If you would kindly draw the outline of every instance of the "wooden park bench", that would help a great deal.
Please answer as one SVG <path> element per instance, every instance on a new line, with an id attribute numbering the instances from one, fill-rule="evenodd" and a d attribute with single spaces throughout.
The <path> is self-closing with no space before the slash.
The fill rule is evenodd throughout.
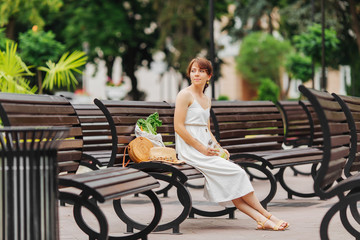
<path id="1" fill-rule="evenodd" d="M 312 131 L 313 133 L 312 127 L 311 120 L 307 114 L 307 113 L 300 101 L 286 101 L 279 101 L 275 104 L 280 108 L 283 119 L 284 127 L 284 140 L 283 142 L 285 146 L 292 147 L 307 146 L 311 146 L 312 136 Z"/>
<path id="2" fill-rule="evenodd" d="M 347 97 L 340 97 L 335 94 L 313 90 L 300 85 L 299 90 L 311 103 L 318 117 L 322 132 L 323 141 L 322 145 L 323 149 L 322 161 L 314 182 L 314 189 L 317 195 L 324 199 L 329 199 L 337 196 L 339 200 L 326 213 L 322 220 L 320 228 L 320 237 L 325 240 L 329 239 L 328 232 L 329 224 L 332 218 L 336 213 L 340 214 L 341 221 L 346 230 L 356 239 L 360 239 L 360 232 L 357 230 L 360 219 L 357 204 L 360 199 L 360 194 L 359 190 L 360 182 L 360 173 L 356 171 L 350 176 L 344 179 L 344 169 L 348 165 L 353 165 L 350 155 L 357 153 L 357 135 L 355 126 L 359 124 L 355 119 L 359 119 L 358 110 L 359 112 L 359 102 L 355 98 Z M 355 228 L 351 225 L 347 211 L 348 207 L 357 225 Z"/>
<path id="3" fill-rule="evenodd" d="M 320 131 L 320 128 L 317 122 L 315 126 L 316 115 L 312 114 L 313 110 L 311 105 L 308 101 L 298 100 L 300 101 L 283 100 L 276 103 L 281 113 L 283 118 L 284 128 L 284 139 L 283 143 L 286 148 L 309 147 L 313 145 L 313 143 L 316 133 Z M 299 174 L 302 175 L 311 175 L 311 171 L 305 171 L 301 169 L 292 166 L 290 167 L 293 171 L 295 176 Z"/>
<path id="4" fill-rule="evenodd" d="M 0 116 L 4 126 L 26 126 L 30 127 L 51 126 L 64 127 L 68 128 L 68 137 L 60 144 L 57 156 L 59 187 L 59 199 L 74 204 L 74 218 L 79 227 L 88 235 L 90 239 L 108 239 L 108 224 L 106 219 L 100 208 L 95 202 L 101 203 L 107 200 L 112 200 L 120 206 L 120 199 L 125 196 L 142 193 L 149 197 L 154 207 L 154 216 L 150 223 L 145 224 L 138 224 L 140 231 L 130 235 L 122 236 L 125 239 L 147 239 L 147 235 L 154 230 L 160 221 L 162 210 L 159 200 L 156 195 L 152 190 L 160 186 L 157 180 L 145 173 L 135 169 L 127 168 L 110 168 L 84 173 L 76 173 L 80 165 L 82 158 L 84 140 L 79 119 L 73 107 L 68 100 L 63 97 L 43 95 L 35 95 L 0 93 Z M 100 227 L 99 231 L 94 230 L 85 223 L 83 218 L 81 208 L 83 207 L 89 209 L 92 214 L 96 217 Z M 73 188 L 80 190 L 80 194 L 74 193 Z M 129 221 L 134 221 L 128 216 Z M 122 216 L 127 215 L 122 212 Z"/>
<path id="5" fill-rule="evenodd" d="M 358 173 L 360 169 L 360 142 L 358 139 L 360 132 L 360 97 L 347 96 L 334 94 L 333 95 L 337 100 L 343 107 L 345 109 L 345 113 L 349 114 L 349 121 L 351 124 L 350 128 L 352 137 L 352 145 L 357 147 L 351 147 L 349 158 L 347 163 L 344 169 L 344 173 L 347 178 L 353 175 Z"/>
<path id="6" fill-rule="evenodd" d="M 158 112 L 163 125 L 157 128 L 157 132 L 161 134 L 164 142 L 168 147 L 175 147 L 175 135 L 173 123 L 174 105 L 163 102 L 127 101 L 119 101 L 101 100 L 95 99 L 94 102 L 104 113 L 110 125 L 112 136 L 116 141 L 117 150 L 114 158 L 110 160 L 108 166 L 122 166 L 124 153 L 125 149 L 129 142 L 135 138 L 135 125 L 138 119 L 144 119 L 154 112 Z M 167 186 L 162 189 L 157 191 L 157 193 L 166 195 L 168 190 L 172 187 L 176 188 L 179 201 L 182 207 L 181 213 L 173 220 L 158 226 L 154 231 L 163 231 L 168 229 L 172 229 L 173 233 L 179 233 L 180 224 L 189 216 L 194 217 L 196 215 L 211 217 L 229 215 L 230 219 L 234 217 L 235 208 L 226 208 L 222 210 L 208 211 L 199 209 L 192 205 L 191 196 L 186 184 L 190 180 L 203 178 L 203 174 L 188 164 L 177 165 L 159 162 L 141 162 L 143 163 L 129 164 L 130 167 L 139 169 L 148 173 L 157 179 L 166 182 Z"/>
<path id="7" fill-rule="evenodd" d="M 83 136 L 83 152 L 81 161 L 81 165 L 85 166 L 91 169 L 96 170 L 100 168 L 108 165 L 109 159 L 112 159 L 111 155 L 116 153 L 113 148 L 114 144 L 112 139 L 109 125 L 102 111 L 94 104 L 72 104 L 78 117 L 80 124 Z"/>
<path id="8" fill-rule="evenodd" d="M 316 196 L 314 192 L 305 193 L 297 191 L 288 185 L 285 178 L 285 169 L 289 167 L 294 167 L 304 165 L 312 165 L 321 162 L 322 150 L 314 147 L 309 147 L 305 149 L 300 148 L 288 149 L 283 149 L 282 145 L 284 140 L 284 127 L 281 114 L 275 104 L 269 101 L 216 101 L 211 105 L 216 117 L 215 126 L 219 136 L 220 144 L 230 152 L 232 161 L 244 167 L 252 179 L 256 178 L 262 180 L 267 180 L 270 184 L 270 190 L 263 203 L 264 207 L 274 196 L 277 189 L 277 179 L 288 194 L 288 198 L 292 198 L 292 196 L 307 197 L 311 197 Z M 250 167 L 262 173 L 261 176 L 255 174 L 254 171 L 249 171 Z M 316 175 L 315 168 L 312 168 L 312 174 Z M 275 174 L 270 170 L 279 169 Z"/>

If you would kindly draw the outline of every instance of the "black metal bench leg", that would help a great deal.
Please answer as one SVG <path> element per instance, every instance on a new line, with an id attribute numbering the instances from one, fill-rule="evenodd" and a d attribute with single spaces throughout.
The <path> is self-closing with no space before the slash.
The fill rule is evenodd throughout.
<path id="1" fill-rule="evenodd" d="M 75 221 L 82 231 L 88 235 L 89 239 L 108 240 L 108 224 L 106 218 L 103 213 L 99 208 L 99 207 L 95 205 L 84 196 L 78 196 L 71 193 L 61 192 L 59 194 L 59 198 L 63 200 L 70 200 L 74 202 L 74 206 L 73 211 Z M 95 216 L 98 221 L 100 228 L 100 232 L 98 233 L 96 232 L 87 225 L 84 220 L 81 213 L 81 207 L 86 207 Z"/>
<path id="2" fill-rule="evenodd" d="M 295 167 L 293 166 L 289 167 L 292 169 L 294 176 L 300 175 L 309 176 L 311 175 L 311 169 L 310 172 L 307 172 L 301 171 Z"/>
<path id="3" fill-rule="evenodd" d="M 109 239 L 147 239 L 147 235 L 153 231 L 157 226 L 161 219 L 162 213 L 162 209 L 161 204 L 156 194 L 152 191 L 148 191 L 141 193 L 143 194 L 149 197 L 149 198 L 152 202 L 154 207 L 154 215 L 152 220 L 148 225 L 144 225 L 137 222 L 132 219 L 126 215 L 127 214 L 123 211 L 121 203 L 121 199 L 114 200 L 113 202 L 113 206 L 116 213 L 123 222 L 127 224 L 127 229 L 128 233 L 133 233 L 133 229 L 139 229 L 140 231 L 129 236 L 129 235 L 122 237 L 110 236 Z"/>
<path id="4" fill-rule="evenodd" d="M 177 190 L 178 198 L 183 207 L 183 209 L 179 216 L 178 216 L 173 220 L 169 222 L 158 225 L 154 231 L 154 232 L 163 231 L 170 229 L 172 229 L 174 234 L 179 234 L 180 224 L 186 219 L 189 214 L 192 204 L 192 202 L 190 194 L 184 185 L 178 181 L 174 177 L 170 177 L 166 175 L 155 173 L 151 173 L 152 176 L 157 179 L 162 181 L 167 182 L 174 186 Z M 127 216 L 123 210 L 121 206 L 121 201 L 113 201 L 115 211 L 121 220 L 128 225 L 128 227 L 140 230 L 146 226 L 136 222 Z"/>
<path id="5" fill-rule="evenodd" d="M 292 196 L 296 196 L 306 198 L 308 198 L 316 196 L 315 192 L 309 193 L 304 193 L 298 192 L 289 187 L 286 183 L 284 178 L 284 174 L 286 167 L 285 168 L 281 168 L 277 175 L 278 180 L 281 186 L 287 191 L 288 195 L 288 199 L 292 199 Z"/>

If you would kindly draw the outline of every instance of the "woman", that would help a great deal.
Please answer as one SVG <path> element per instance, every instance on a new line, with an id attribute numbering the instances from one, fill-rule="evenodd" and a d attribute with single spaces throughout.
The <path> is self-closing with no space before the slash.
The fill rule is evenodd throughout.
<path id="1" fill-rule="evenodd" d="M 257 229 L 285 230 L 290 224 L 277 218 L 264 209 L 255 195 L 254 190 L 244 170 L 236 164 L 219 157 L 219 149 L 209 146 L 209 142 L 218 143 L 210 130 L 210 122 L 209 118 L 210 114 L 211 100 L 203 93 L 209 84 L 213 70 L 210 62 L 203 58 L 195 58 L 190 62 L 187 70 L 187 74 L 191 81 L 191 85 L 178 93 L 174 117 L 174 124 L 176 136 L 176 149 L 178 154 L 178 158 L 193 166 L 197 169 L 202 172 L 205 178 L 204 196 L 209 200 L 220 204 L 227 207 L 234 206 L 252 218 L 257 222 Z M 225 150 L 228 160 L 230 155 L 229 152 Z"/>

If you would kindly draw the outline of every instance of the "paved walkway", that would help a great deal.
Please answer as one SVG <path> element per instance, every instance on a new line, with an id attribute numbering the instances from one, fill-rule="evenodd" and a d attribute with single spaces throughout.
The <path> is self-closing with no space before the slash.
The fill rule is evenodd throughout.
<path id="1" fill-rule="evenodd" d="M 235 219 L 227 219 L 226 217 L 210 218 L 198 217 L 194 219 L 188 219 L 183 222 L 180 227 L 181 234 L 172 234 L 170 230 L 163 232 L 151 233 L 148 238 L 150 240 L 217 240 L 222 239 L 227 240 L 238 239 L 255 240 L 259 239 L 276 240 L 282 239 L 301 240 L 305 239 L 310 240 L 320 239 L 319 234 L 319 228 L 322 218 L 328 209 L 332 206 L 336 199 L 324 201 L 315 197 L 305 199 L 301 198 L 287 199 L 286 193 L 279 184 L 277 193 L 273 201 L 268 205 L 268 210 L 275 215 L 288 221 L 291 225 L 288 230 L 279 232 L 269 231 L 255 230 L 256 224 L 251 218 L 236 210 Z M 60 239 L 77 239 L 79 240 L 88 239 L 86 235 L 79 229 L 73 219 L 71 206 L 59 207 L 60 229 Z M 137 197 L 139 198 L 131 197 L 124 199 L 123 204 L 125 211 L 136 220 L 140 222 L 146 222 L 152 215 L 152 209 L 147 202 L 147 197 Z M 117 217 L 112 209 L 112 203 L 108 202 L 100 205 L 109 219 L 110 233 L 114 235 L 123 235 L 125 231 L 125 226 Z M 174 191 L 171 191 L 168 198 L 160 197 L 163 208 L 163 219 L 172 219 L 180 211 L 179 204 L 176 199 Z M 331 239 L 340 239 L 342 240 L 353 239 L 343 228 L 337 214 L 330 223 L 330 235 Z M 302 176 L 294 176 L 289 170 L 287 173 L 289 183 L 297 189 L 312 191 L 312 181 L 310 177 Z M 218 206 L 204 201 L 202 194 L 202 190 L 190 189 L 193 200 L 193 205 L 199 208 L 210 209 L 218 209 Z M 257 195 L 261 198 L 261 194 L 265 192 L 267 187 L 265 183 L 260 181 L 254 181 L 253 184 L 256 190 Z M 94 219 L 90 214 L 86 218 L 89 225 L 96 227 Z M 201 183 L 198 179 L 196 183 Z"/>

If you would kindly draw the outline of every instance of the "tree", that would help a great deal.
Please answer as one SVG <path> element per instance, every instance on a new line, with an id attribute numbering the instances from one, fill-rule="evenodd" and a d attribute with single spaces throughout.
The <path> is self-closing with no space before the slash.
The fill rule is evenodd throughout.
<path id="1" fill-rule="evenodd" d="M 208 0 L 204 0 L 194 1 L 190 0 L 176 1 L 169 1 L 155 0 L 155 8 L 158 12 L 157 23 L 159 27 L 159 37 L 157 43 L 157 48 L 165 53 L 166 57 L 165 61 L 167 62 L 168 68 L 172 68 L 180 72 L 185 79 L 187 66 L 190 60 L 200 54 L 205 57 L 208 53 L 209 45 L 209 17 L 208 19 L 209 5 Z M 226 0 L 219 1 L 215 1 L 214 10 L 217 19 L 228 13 L 227 10 L 228 4 Z M 220 60 L 216 59 L 217 64 L 214 67 L 214 74 L 216 74 Z"/>
<path id="2" fill-rule="evenodd" d="M 64 51 L 66 47 L 61 43 L 55 40 L 55 35 L 51 31 L 47 32 L 43 31 L 39 31 L 34 27 L 33 29 L 28 31 L 24 33 L 20 33 L 19 42 L 20 56 L 26 63 L 31 65 L 36 68 L 36 72 L 39 90 L 39 93 L 42 94 L 42 90 L 43 88 L 42 83 L 43 77 L 39 68 L 41 66 L 45 65 L 48 60 L 53 62 L 59 59 L 59 58 Z"/>
<path id="3" fill-rule="evenodd" d="M 252 32 L 261 31 L 266 31 L 272 35 L 274 30 L 277 28 L 278 22 L 276 11 L 279 7 L 285 6 L 287 1 L 279 0 L 240 0 L 234 2 L 235 8 L 234 13 L 227 26 L 226 27 L 229 31 L 230 35 L 235 39 L 241 39 Z M 265 19 L 266 24 L 263 23 Z"/>
<path id="4" fill-rule="evenodd" d="M 17 35 L 16 28 L 18 23 L 27 25 L 27 27 L 31 27 L 31 25 L 37 25 L 41 29 L 45 25 L 45 21 L 41 15 L 42 12 L 47 10 L 51 12 L 55 12 L 58 11 L 62 4 L 62 0 L 49 0 L 45 1 L 39 0 L 2 0 L 0 3 L 0 27 L 6 27 L 6 36 L 10 39 L 14 40 Z"/>
<path id="5" fill-rule="evenodd" d="M 337 33 L 337 37 L 340 41 L 339 46 L 340 50 L 337 59 L 339 59 L 339 63 L 345 65 L 350 65 L 351 69 L 351 86 L 348 86 L 348 93 L 355 96 L 360 96 L 360 84 L 357 82 L 360 77 L 360 2 L 352 0 L 327 0 L 325 6 L 325 24 L 326 28 L 333 28 Z M 311 9 L 310 1 L 298 0 L 291 0 L 289 5 L 282 9 L 280 11 L 282 18 L 281 25 L 282 35 L 291 38 L 295 35 L 301 34 L 312 22 L 320 23 L 321 17 L 320 1 L 314 1 L 314 10 Z"/>
<path id="6" fill-rule="evenodd" d="M 293 40 L 294 44 L 297 49 L 302 52 L 307 56 L 311 57 L 315 63 L 320 66 L 322 57 L 322 38 L 321 36 L 322 32 L 321 25 L 315 24 L 308 27 L 306 32 L 299 35 L 294 35 Z M 325 58 L 327 65 L 337 68 L 339 61 L 338 57 L 339 50 L 338 46 L 340 42 L 338 38 L 334 29 L 325 29 L 324 34 Z"/>
<path id="7" fill-rule="evenodd" d="M 279 86 L 281 86 L 280 81 L 280 68 L 284 63 L 286 54 L 291 51 L 291 47 L 289 41 L 281 41 L 266 33 L 260 32 L 254 32 L 245 37 L 242 42 L 239 55 L 236 58 L 236 67 L 243 77 L 253 85 L 258 86 L 264 78 L 269 78 Z"/>
<path id="8" fill-rule="evenodd" d="M 154 48 L 157 37 L 156 13 L 153 9 L 152 4 L 152 0 L 146 1 L 122 1 L 110 0 L 98 1 L 88 0 L 78 1 L 66 0 L 62 12 L 52 18 L 54 30 L 59 32 L 66 43 L 68 48 L 85 48 L 91 62 L 98 58 L 103 59 L 106 63 L 108 77 L 112 75 L 113 64 L 117 56 L 121 56 L 123 70 L 131 80 L 132 88 L 130 94 L 133 99 L 138 100 L 144 98 L 144 94 L 137 89 L 137 78 L 134 73 L 140 66 L 149 66 L 152 60 L 152 52 Z M 59 20 L 63 21 L 62 26 L 55 26 Z"/>
<path id="9" fill-rule="evenodd" d="M 312 79 L 312 60 L 310 57 L 306 56 L 301 53 L 294 53 L 287 55 L 285 65 L 286 72 L 288 73 L 289 83 L 288 81 L 288 86 L 285 92 L 284 96 L 288 96 L 289 91 L 291 82 L 294 79 L 301 80 L 303 84 L 311 79 Z"/>

